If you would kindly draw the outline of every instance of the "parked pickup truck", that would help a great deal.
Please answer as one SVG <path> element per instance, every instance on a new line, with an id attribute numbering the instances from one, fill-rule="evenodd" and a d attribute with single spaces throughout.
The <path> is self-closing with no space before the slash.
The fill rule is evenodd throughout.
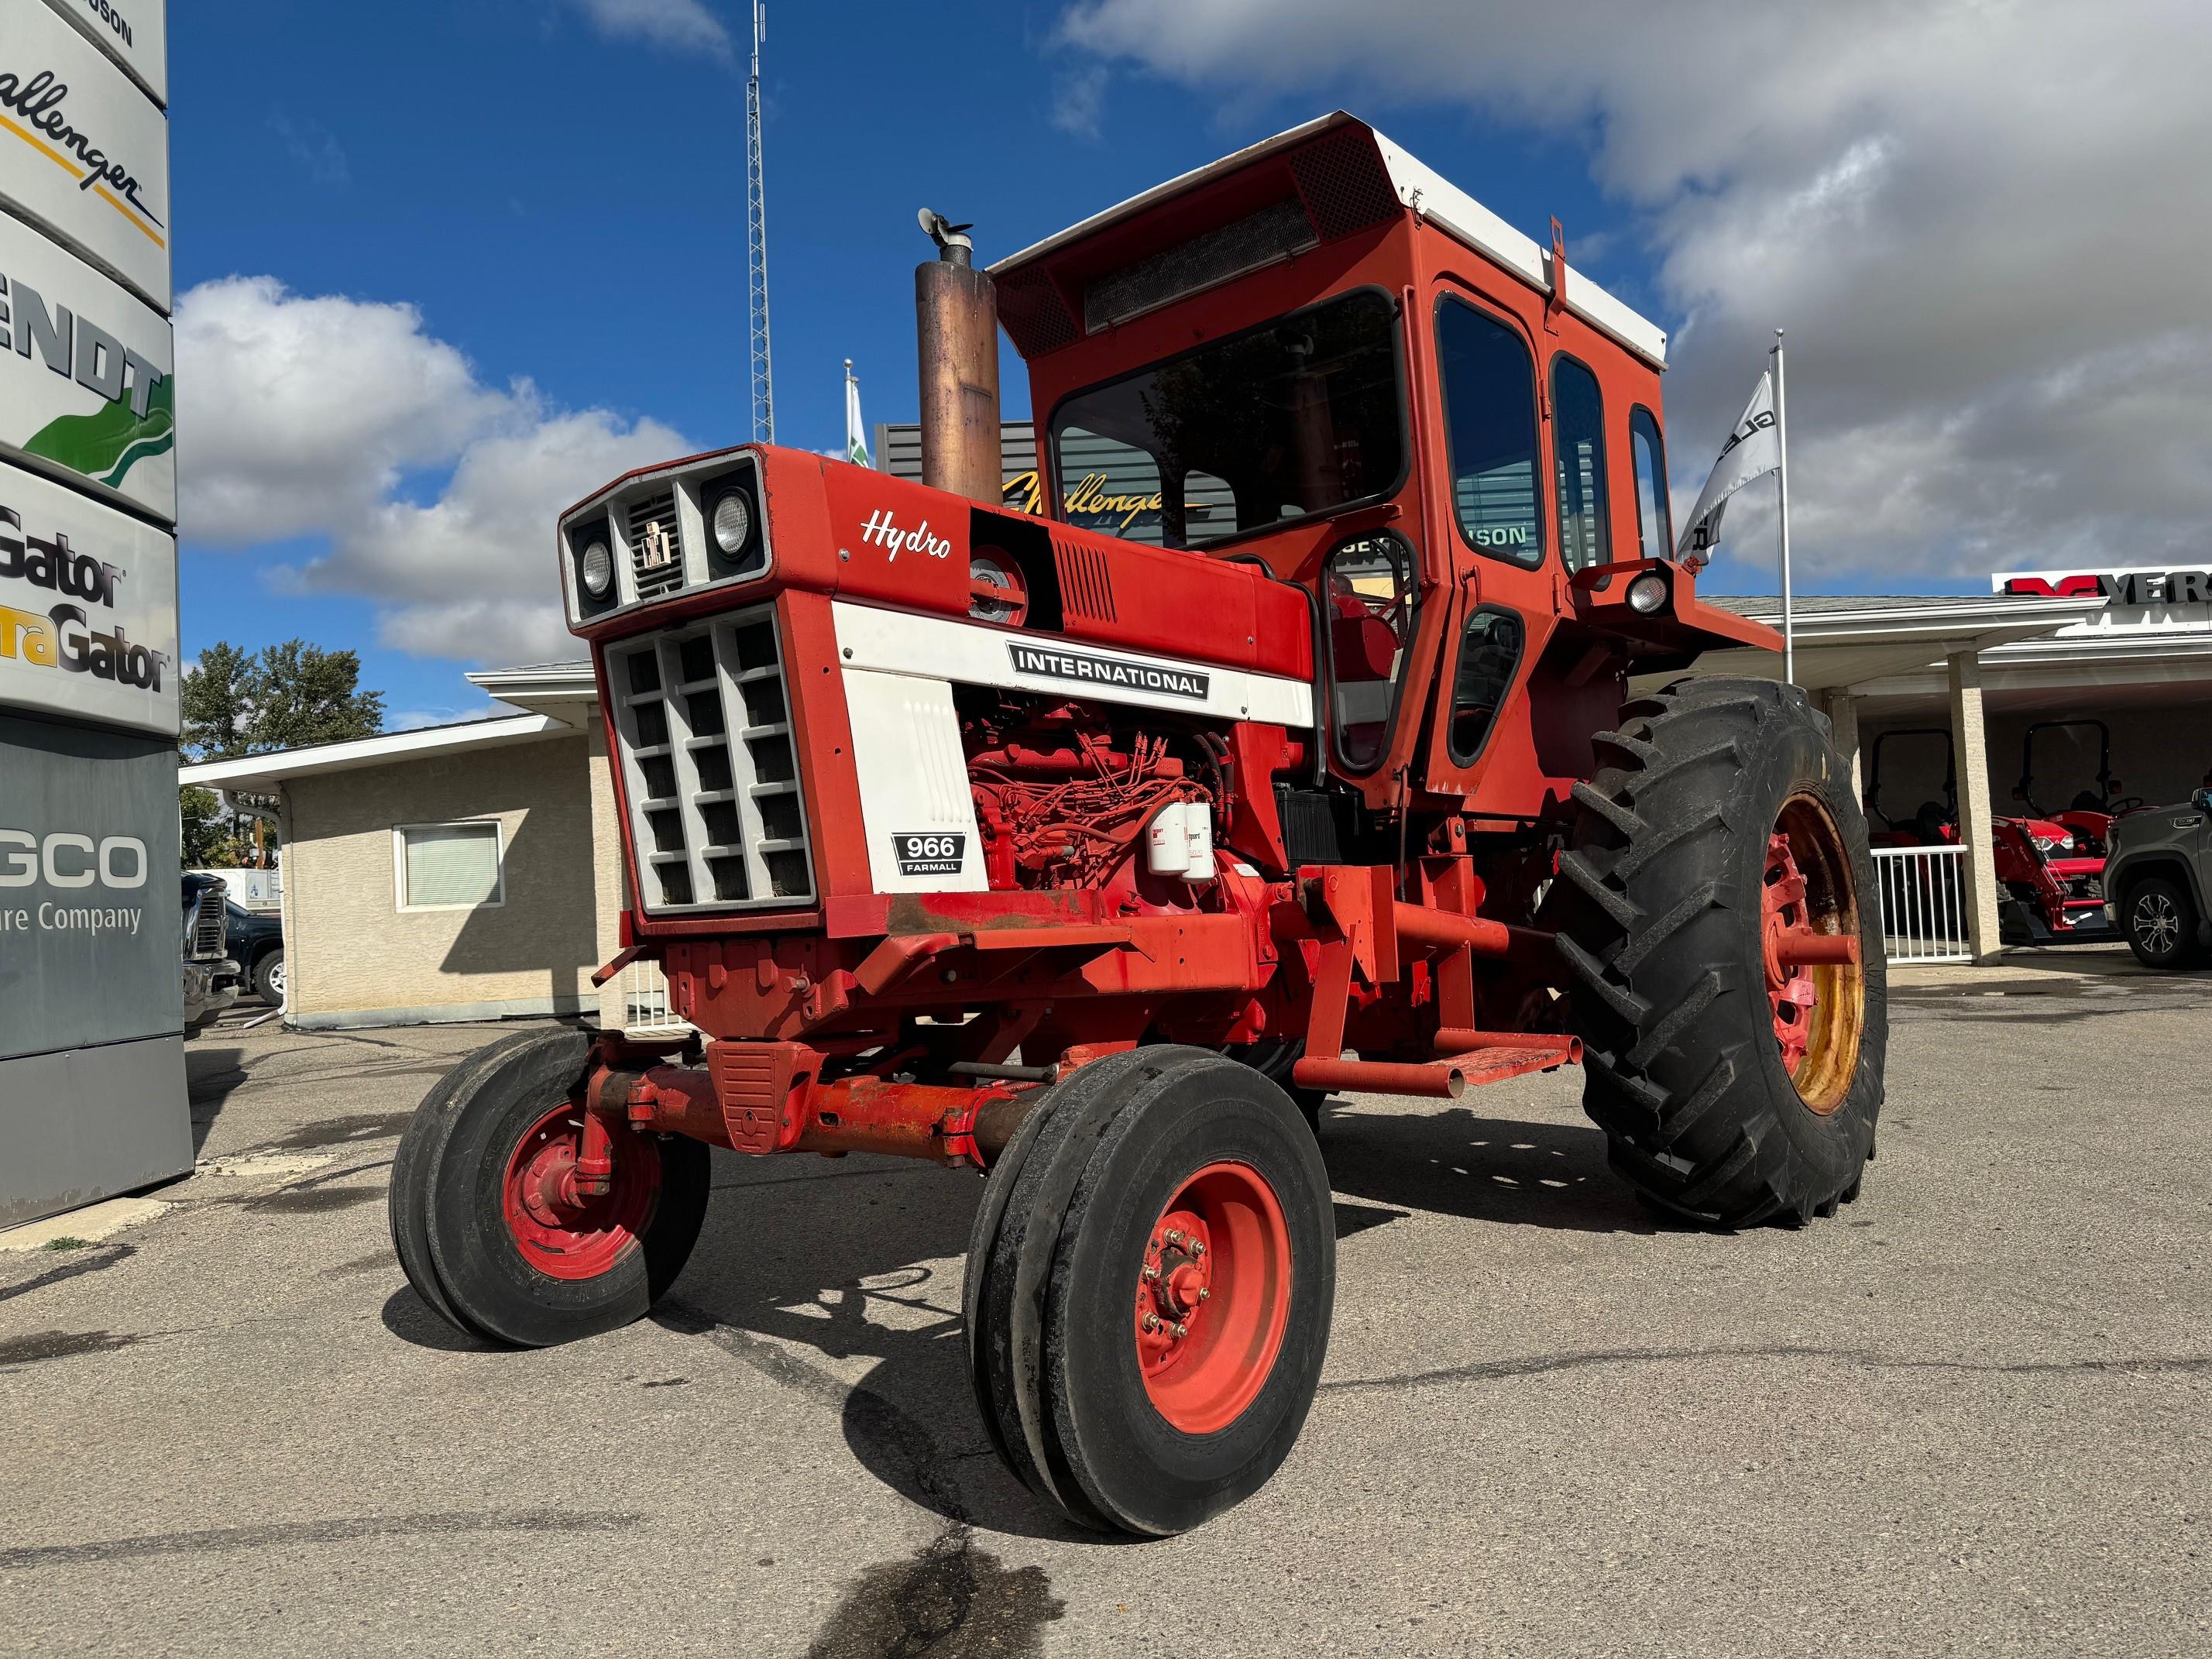
<path id="1" fill-rule="evenodd" d="M 245 908 L 226 894 L 222 902 L 228 955 L 235 960 L 243 981 L 241 989 L 272 1006 L 282 1006 L 284 992 L 284 951 L 281 917 Z M 224 882 L 189 872 L 183 878 L 187 908 L 195 903 L 208 887 L 225 888 Z"/>
<path id="2" fill-rule="evenodd" d="M 241 965 L 230 954 L 227 894 L 222 882 L 186 873 L 182 878 L 180 947 L 184 1032 L 193 1036 L 213 1024 L 238 998 L 242 974 Z"/>
<path id="3" fill-rule="evenodd" d="M 2170 970 L 2190 967 L 2212 953 L 2212 779 L 2184 805 L 2141 810 L 2112 821 L 2104 880 L 2108 917 L 2123 931 L 2136 958 L 2148 967 Z"/>

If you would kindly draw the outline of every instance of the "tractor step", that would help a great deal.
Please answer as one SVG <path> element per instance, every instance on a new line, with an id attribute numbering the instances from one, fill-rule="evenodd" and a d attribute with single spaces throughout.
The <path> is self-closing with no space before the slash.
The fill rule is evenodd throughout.
<path id="1" fill-rule="evenodd" d="M 1468 1086 L 1492 1083 L 1580 1060 L 1580 1040 L 1569 1036 L 1529 1036 L 1511 1046 L 1487 1048 L 1430 1062 L 1409 1063 L 1309 1058 L 1300 1060 L 1293 1068 L 1292 1079 L 1300 1087 L 1331 1091 L 1455 1099 Z"/>

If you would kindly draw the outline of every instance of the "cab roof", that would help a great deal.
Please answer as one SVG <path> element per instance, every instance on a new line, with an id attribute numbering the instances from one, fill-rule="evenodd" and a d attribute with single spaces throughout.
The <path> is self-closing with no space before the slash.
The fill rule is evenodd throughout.
<path id="1" fill-rule="evenodd" d="M 1006 331 L 1025 357 L 1043 355 L 1123 319 L 1111 311 L 1094 315 L 1092 293 L 1109 273 L 1119 278 L 1145 264 L 1173 261 L 1200 231 L 1221 227 L 1220 211 L 1208 226 L 1170 212 L 1162 216 L 1161 234 L 1127 245 L 1108 234 L 1239 175 L 1289 174 L 1310 228 L 1309 247 L 1408 213 L 1437 228 L 1547 295 L 1555 288 L 1553 251 L 1517 230 L 1363 121 L 1340 109 L 1287 131 L 1137 195 L 991 265 Z M 1656 368 L 1665 368 L 1666 332 L 1578 273 L 1565 283 L 1565 307 Z M 1170 294 L 1163 304 L 1300 250 L 1265 224 L 1264 204 L 1255 196 L 1244 265 L 1219 264 L 1218 274 Z M 1232 182 L 1224 210 L 1233 215 L 1240 204 Z M 1273 192 L 1279 206 L 1284 197 L 1279 181 Z M 1097 244 L 1115 245 L 1109 258 Z"/>

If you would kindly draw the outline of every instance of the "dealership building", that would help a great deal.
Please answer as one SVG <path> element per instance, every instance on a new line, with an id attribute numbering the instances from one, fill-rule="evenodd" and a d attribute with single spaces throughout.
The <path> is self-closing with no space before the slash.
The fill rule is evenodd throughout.
<path id="1" fill-rule="evenodd" d="M 595 684 L 587 661 L 573 660 L 470 674 L 471 682 L 514 712 L 477 722 L 186 768 L 185 781 L 273 796 L 282 803 L 289 1019 L 308 1028 L 521 1016 L 576 1016 L 637 1028 L 666 1022 L 665 992 L 647 963 L 594 990 L 592 969 L 615 957 L 626 879 Z M 2108 769 L 2113 790 L 2156 802 L 2185 799 L 2212 763 L 2212 566 L 2160 568 L 1998 574 L 1987 595 L 1801 598 L 1796 607 L 1796 678 L 1824 706 L 1865 790 L 1880 757 L 1877 830 L 1954 793 L 1966 867 L 1955 954 L 1988 958 L 2001 949 L 1987 824 L 2017 811 L 2025 744 L 2035 735 L 2030 793 L 2048 811 L 2064 806 Z M 1140 485 L 1102 477 L 1085 484 L 1077 518 L 1140 536 L 1157 517 Z M 1008 504 L 1036 510 L 1036 451 L 1028 422 L 1006 422 L 1003 447 Z M 1741 649 L 1708 654 L 1696 673 L 1779 675 L 1779 653 Z M 919 476 L 915 428 L 878 427 L 875 450 L 889 471 Z M 1721 599 L 1743 613 L 1778 623 L 1777 599 Z"/>

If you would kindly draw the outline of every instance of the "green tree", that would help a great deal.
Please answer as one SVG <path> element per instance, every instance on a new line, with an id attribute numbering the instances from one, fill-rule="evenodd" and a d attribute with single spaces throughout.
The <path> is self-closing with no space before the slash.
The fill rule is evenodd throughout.
<path id="1" fill-rule="evenodd" d="M 190 760 L 211 761 L 376 735 L 383 729 L 383 693 L 359 690 L 360 658 L 352 651 L 329 651 L 295 638 L 251 654 L 222 641 L 204 650 L 181 683 L 182 729 L 179 747 Z M 218 797 L 205 789 L 189 787 L 179 792 L 186 864 L 208 867 L 234 867 L 248 861 L 256 848 L 246 812 L 223 812 Z M 274 809 L 269 798 L 233 794 L 239 805 Z"/>

